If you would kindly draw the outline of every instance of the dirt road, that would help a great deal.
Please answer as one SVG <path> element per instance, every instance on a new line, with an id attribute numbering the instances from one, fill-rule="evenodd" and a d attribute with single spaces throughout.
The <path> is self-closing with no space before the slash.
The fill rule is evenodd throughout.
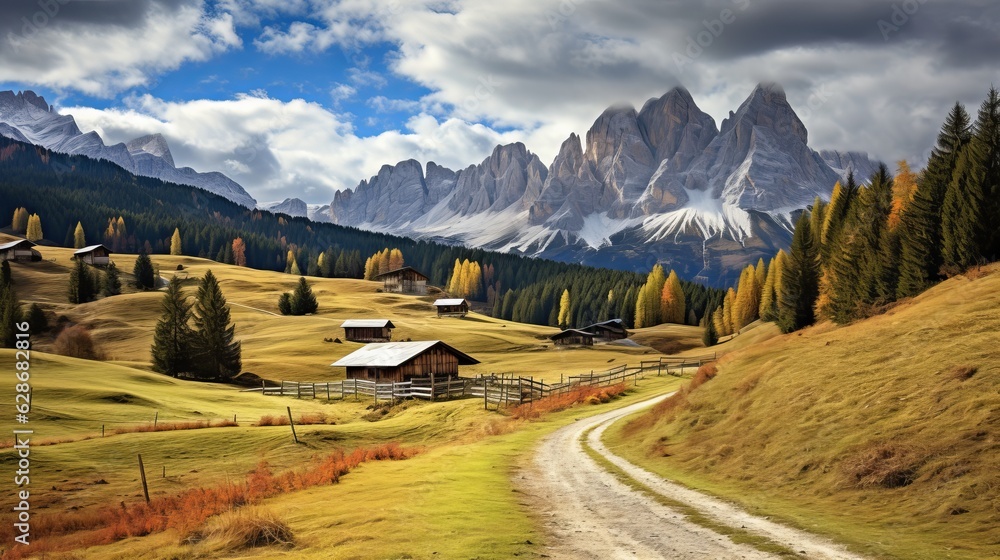
<path id="1" fill-rule="evenodd" d="M 751 515 L 730 504 L 669 482 L 614 455 L 600 441 L 601 433 L 616 420 L 650 405 L 664 397 L 653 399 L 578 421 L 555 432 L 542 442 L 530 467 L 515 475 L 518 488 L 527 495 L 536 512 L 542 517 L 552 545 L 543 552 L 551 558 L 580 559 L 655 559 L 769 559 L 778 557 L 744 544 L 736 544 L 727 537 L 689 521 L 683 515 L 624 485 L 589 458 L 581 446 L 580 438 L 588 429 L 595 428 L 588 437 L 589 445 L 636 479 L 660 494 L 693 507 L 718 522 L 764 536 L 810 558 L 835 560 L 858 560 L 862 558 L 825 539 Z"/>

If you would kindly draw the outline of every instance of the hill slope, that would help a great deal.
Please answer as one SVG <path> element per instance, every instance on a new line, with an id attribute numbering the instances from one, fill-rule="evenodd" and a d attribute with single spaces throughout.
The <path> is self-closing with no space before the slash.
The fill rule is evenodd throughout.
<path id="1" fill-rule="evenodd" d="M 825 531 L 857 544 L 860 551 L 882 557 L 921 558 L 981 558 L 1000 554 L 1000 473 L 995 466 L 1000 462 L 1000 352 L 996 334 L 1000 329 L 1000 266 L 993 265 L 982 278 L 956 277 L 878 317 L 839 329 L 825 324 L 734 352 L 720 360 L 718 376 L 672 406 L 663 406 L 617 429 L 610 437 L 628 457 L 661 474 L 738 500 L 751 509 L 785 517 L 812 530 Z"/>

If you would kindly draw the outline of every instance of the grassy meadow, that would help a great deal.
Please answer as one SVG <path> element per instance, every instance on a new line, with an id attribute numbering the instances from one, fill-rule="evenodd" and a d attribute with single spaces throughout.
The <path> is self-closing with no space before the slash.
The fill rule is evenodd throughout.
<path id="1" fill-rule="evenodd" d="M 912 300 L 903 302 L 884 314 L 840 329 L 826 323 L 789 335 L 778 335 L 771 324 L 756 328 L 725 344 L 736 350 L 719 360 L 717 377 L 670 405 L 613 427 L 606 437 L 610 446 L 625 457 L 663 475 L 737 501 L 754 512 L 771 515 L 851 544 L 855 550 L 877 558 L 968 559 L 1000 556 L 1000 445 L 997 438 L 1000 416 L 1000 268 L 996 265 L 983 271 L 951 279 Z M 765 341 L 739 342 L 766 336 Z"/>

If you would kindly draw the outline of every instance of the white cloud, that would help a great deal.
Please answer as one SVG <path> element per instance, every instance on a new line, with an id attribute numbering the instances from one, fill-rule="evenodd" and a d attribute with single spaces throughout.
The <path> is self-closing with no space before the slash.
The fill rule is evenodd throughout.
<path id="1" fill-rule="evenodd" d="M 352 98 L 357 92 L 356 88 L 345 84 L 341 84 L 337 83 L 331 90 L 331 96 L 335 102 L 343 101 Z"/>
<path id="2" fill-rule="evenodd" d="M 199 100 L 186 102 L 169 102 L 146 95 L 128 98 L 126 108 L 102 110 L 83 107 L 67 107 L 61 112 L 74 115 L 82 130 L 97 130 L 108 143 L 121 142 L 146 134 L 159 132 L 166 137 L 178 166 L 190 166 L 200 170 L 223 170 L 259 200 L 278 200 L 295 195 L 311 203 L 330 203 L 336 190 L 354 188 L 361 178 L 373 176 L 383 164 L 414 158 L 422 162 L 433 161 L 456 170 L 484 159 L 496 144 L 514 141 L 520 136 L 515 133 L 501 133 L 481 124 L 470 124 L 457 119 L 440 120 L 431 115 L 419 114 L 408 120 L 402 130 L 390 130 L 376 136 L 358 137 L 349 121 L 317 104 L 298 99 L 286 102 L 257 95 L 245 95 L 226 101 Z"/>
<path id="3" fill-rule="evenodd" d="M 58 13 L 41 26 L 7 33 L 0 40 L 0 80 L 40 85 L 59 90 L 72 89 L 96 96 L 107 96 L 129 88 L 147 85 L 158 74 L 178 68 L 185 62 L 206 60 L 218 53 L 242 46 L 230 14 L 209 17 L 200 1 L 191 1 L 175 6 L 152 2 L 130 22 L 120 25 L 87 20 L 70 23 L 68 16 L 61 19 Z M 61 9 L 69 11 L 73 4 L 68 4 Z"/>
<path id="4" fill-rule="evenodd" d="M 388 82 L 386 78 L 377 72 L 360 68 L 352 68 L 348 70 L 349 78 L 356 86 L 361 87 L 370 86 L 379 89 L 386 86 Z"/>
<path id="5" fill-rule="evenodd" d="M 261 51 L 273 55 L 295 53 L 301 52 L 314 43 L 318 30 L 314 25 L 304 22 L 295 22 L 289 26 L 288 32 L 284 32 L 272 27 L 266 27 L 259 38 L 255 39 L 254 44 Z"/>
<path id="6" fill-rule="evenodd" d="M 366 104 L 380 113 L 393 112 L 413 112 L 421 109 L 421 102 L 416 100 L 404 99 L 390 99 L 384 96 L 376 96 L 368 99 Z"/>

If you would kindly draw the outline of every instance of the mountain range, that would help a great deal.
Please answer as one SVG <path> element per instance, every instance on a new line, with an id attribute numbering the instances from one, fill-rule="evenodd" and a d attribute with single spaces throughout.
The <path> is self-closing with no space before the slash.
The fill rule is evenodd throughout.
<path id="1" fill-rule="evenodd" d="M 330 206 L 331 220 L 338 224 L 565 261 L 633 270 L 647 270 L 658 261 L 685 277 L 719 285 L 728 284 L 745 265 L 770 256 L 790 242 L 793 213 L 810 205 L 817 197 L 828 199 L 834 184 L 853 171 L 860 179 L 868 177 L 879 164 L 860 152 L 813 151 L 808 145 L 808 132 L 778 85 L 762 83 L 718 128 L 712 116 L 700 110 L 689 92 L 679 87 L 646 102 L 640 110 L 628 105 L 611 106 L 598 117 L 583 139 L 571 133 L 548 167 L 521 143 L 498 146 L 483 162 L 455 172 L 429 161 L 425 167 L 413 159 L 386 166 L 354 189 L 337 192 Z"/>
<path id="2" fill-rule="evenodd" d="M 72 115 L 57 114 L 44 98 L 31 91 L 18 92 L 2 91 L 0 95 L 0 135 L 16 140 L 42 146 L 54 151 L 74 155 L 83 155 L 112 162 L 137 175 L 156 178 L 169 182 L 197 187 L 222 196 L 249 208 L 256 208 L 256 201 L 243 187 L 222 173 L 216 172 L 200 173 L 188 167 L 177 168 L 165 138 L 159 134 L 143 136 L 124 143 L 107 146 L 97 132 L 82 133 Z"/>

